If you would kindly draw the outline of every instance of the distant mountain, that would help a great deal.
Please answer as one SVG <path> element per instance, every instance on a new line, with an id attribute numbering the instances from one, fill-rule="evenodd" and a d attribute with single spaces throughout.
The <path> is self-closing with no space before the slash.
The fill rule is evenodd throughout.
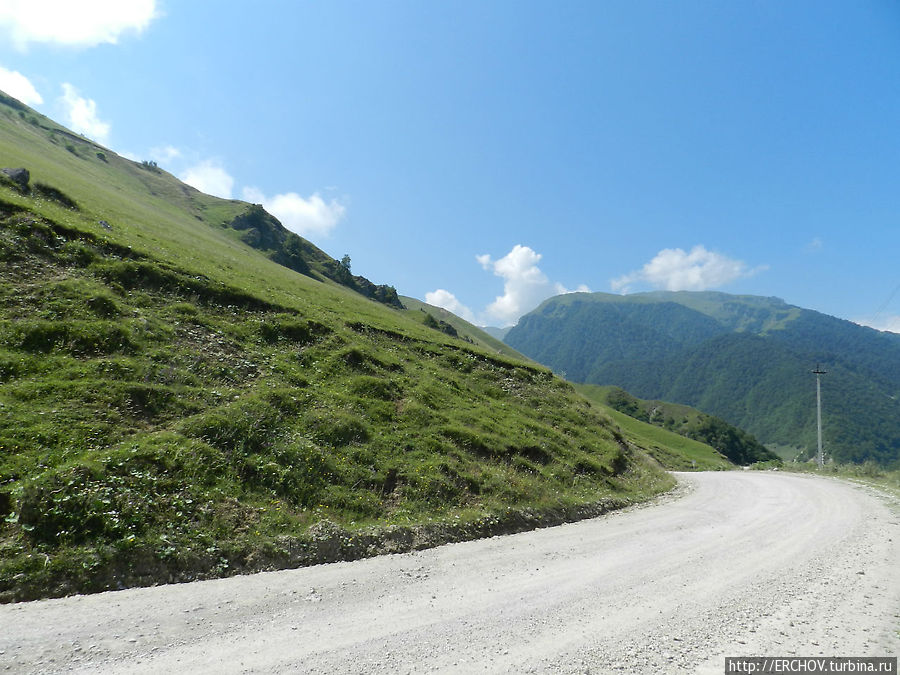
<path id="1" fill-rule="evenodd" d="M 511 327 L 500 328 L 498 327 L 487 326 L 482 328 L 482 330 L 495 338 L 499 340 L 504 340 L 506 336 L 511 329 Z"/>
<path id="2" fill-rule="evenodd" d="M 859 462 L 871 459 L 886 465 L 900 461 L 900 337 L 785 303 L 782 299 L 707 292 L 655 292 L 622 296 L 599 293 L 577 293 L 552 298 L 521 319 L 505 338 L 507 344 L 574 381 L 618 386 L 643 399 L 658 399 L 691 405 L 747 430 L 771 447 L 778 446 L 783 452 L 808 453 L 815 447 L 815 383 L 810 371 L 819 363 L 828 373 L 823 380 L 823 419 L 826 453 L 841 462 Z"/>

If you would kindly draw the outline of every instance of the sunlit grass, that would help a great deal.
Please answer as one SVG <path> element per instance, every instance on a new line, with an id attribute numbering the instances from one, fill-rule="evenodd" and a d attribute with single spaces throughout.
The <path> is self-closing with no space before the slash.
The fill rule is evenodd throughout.
<path id="1" fill-rule="evenodd" d="M 602 414 L 546 369 L 426 326 L 419 317 L 372 302 L 344 288 L 297 274 L 242 244 L 223 224 L 247 205 L 198 194 L 164 173 L 129 162 L 78 138 L 54 139 L 49 120 L 36 125 L 0 105 L 0 137 L 5 165 L 23 166 L 78 207 L 0 186 L 0 601 L 261 569 L 284 561 L 284 538 L 300 539 L 325 520 L 349 531 L 432 522 L 474 521 L 518 509 L 554 510 L 606 500 L 641 500 L 673 484 Z"/>

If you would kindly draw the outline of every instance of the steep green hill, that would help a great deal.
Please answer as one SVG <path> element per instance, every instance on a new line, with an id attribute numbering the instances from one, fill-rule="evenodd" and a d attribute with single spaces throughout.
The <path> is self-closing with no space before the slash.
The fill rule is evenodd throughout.
<path id="1" fill-rule="evenodd" d="M 438 330 L 460 337 L 464 340 L 493 352 L 525 361 L 529 359 L 479 327 L 475 326 L 445 309 L 430 305 L 414 298 L 403 296 L 401 300 L 405 308 L 410 311 L 412 316 Z M 431 320 L 427 319 L 430 314 Z"/>
<path id="2" fill-rule="evenodd" d="M 301 245 L 300 258 L 278 259 L 297 250 L 274 219 L 245 203 L 205 196 L 150 164 L 135 163 L 70 132 L 9 98 L 0 99 L 0 167 L 25 167 L 31 174 L 27 185 L 0 184 L 0 601 L 185 579 L 361 556 L 574 518 L 643 498 L 672 486 L 672 481 L 604 415 L 544 368 L 423 324 L 422 313 L 365 298 L 366 287 L 327 274 L 328 258 Z"/>
<path id="3" fill-rule="evenodd" d="M 551 299 L 519 321 L 506 337 L 507 344 L 574 381 L 619 386 L 641 398 L 672 401 L 693 406 L 752 433 L 763 442 L 807 454 L 815 448 L 815 381 L 810 372 L 819 362 L 828 372 L 823 381 L 824 433 L 827 453 L 839 462 L 860 462 L 871 459 L 889 467 L 900 460 L 900 337 L 790 305 L 778 299 L 716 293 L 658 292 L 621 296 L 605 294 L 572 294 Z"/>
<path id="4" fill-rule="evenodd" d="M 688 406 L 660 401 L 647 401 L 639 399 L 618 387 L 577 384 L 576 389 L 590 399 L 634 419 L 679 435 L 697 442 L 733 463 L 743 465 L 778 460 L 778 456 L 764 446 L 751 435 L 719 418 L 707 414 Z"/>

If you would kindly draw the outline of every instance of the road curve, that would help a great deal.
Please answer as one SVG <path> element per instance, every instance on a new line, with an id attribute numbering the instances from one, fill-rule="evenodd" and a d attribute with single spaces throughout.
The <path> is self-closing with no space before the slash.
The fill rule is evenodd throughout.
<path id="1" fill-rule="evenodd" d="M 897 655 L 900 651 L 900 512 L 896 499 L 836 480 L 772 472 L 680 473 L 680 496 L 584 522 L 413 553 L 226 579 L 0 606 L 0 671 L 122 673 L 200 672 L 351 673 L 445 672 L 638 673 L 722 672 L 725 655 Z"/>

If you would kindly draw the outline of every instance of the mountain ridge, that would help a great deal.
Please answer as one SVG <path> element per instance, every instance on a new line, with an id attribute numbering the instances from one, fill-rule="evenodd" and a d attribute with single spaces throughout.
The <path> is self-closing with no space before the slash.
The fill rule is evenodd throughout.
<path id="1" fill-rule="evenodd" d="M 576 382 L 619 386 L 641 399 L 659 399 L 693 406 L 750 432 L 767 444 L 794 448 L 797 453 L 808 454 L 815 443 L 815 389 L 811 372 L 818 363 L 830 371 L 822 385 L 826 436 L 830 454 L 838 461 L 859 462 L 871 459 L 890 466 L 900 459 L 900 367 L 900 337 L 788 304 L 781 299 L 706 292 L 656 292 L 631 296 L 580 293 L 550 299 L 520 320 L 504 339 L 509 345 Z"/>

